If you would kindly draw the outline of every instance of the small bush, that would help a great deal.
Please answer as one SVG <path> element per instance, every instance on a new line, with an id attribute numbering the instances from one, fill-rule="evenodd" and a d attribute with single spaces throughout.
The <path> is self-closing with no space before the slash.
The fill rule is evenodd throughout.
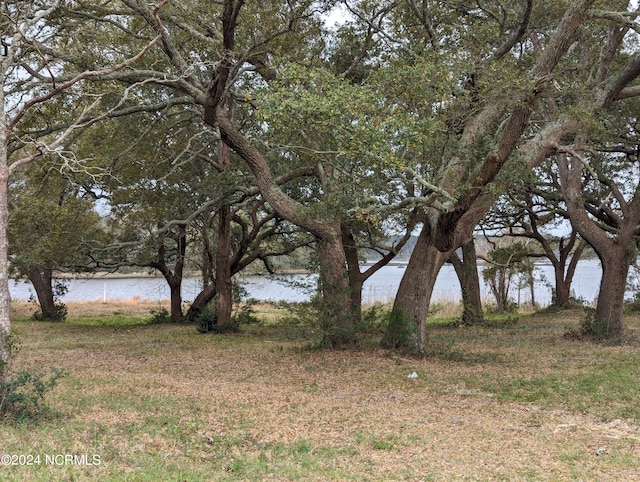
<path id="1" fill-rule="evenodd" d="M 40 307 L 32 316 L 32 319 L 36 321 L 61 322 L 67 319 L 68 311 L 67 306 L 61 302 L 55 302 L 52 310 L 43 311 Z"/>
<path id="2" fill-rule="evenodd" d="M 210 305 L 208 305 L 193 317 L 196 324 L 196 328 L 198 332 L 203 333 L 209 333 L 213 331 L 216 325 L 218 316 L 215 307 Z"/>
<path id="3" fill-rule="evenodd" d="M 602 340 L 608 337 L 608 325 L 607 320 L 598 318 L 596 314 L 596 310 L 590 307 L 584 307 L 585 315 L 577 328 L 568 328 L 565 333 L 565 337 L 579 339 L 585 339 Z"/>
<path id="4" fill-rule="evenodd" d="M 47 404 L 45 398 L 48 392 L 56 386 L 59 379 L 66 376 L 66 370 L 51 368 L 49 373 L 24 370 L 15 374 L 11 373 L 11 363 L 18 352 L 19 348 L 13 335 L 3 335 L 0 344 L 9 350 L 9 362 L 0 361 L 0 417 L 7 420 L 36 422 L 49 417 L 53 412 Z"/>
<path id="5" fill-rule="evenodd" d="M 162 308 L 151 310 L 150 312 L 151 316 L 149 320 L 149 324 L 160 324 L 169 323 L 171 320 L 171 316 L 169 311 L 164 307 L 160 307 Z"/>
<path id="6" fill-rule="evenodd" d="M 201 311 L 195 315 L 194 319 L 196 326 L 196 330 L 200 333 L 211 333 L 218 334 L 239 332 L 239 319 L 235 316 L 231 317 L 231 322 L 224 326 L 218 326 L 218 315 L 214 305 L 208 305 Z"/>
<path id="7" fill-rule="evenodd" d="M 368 308 L 363 310 L 362 315 L 362 320 L 366 330 L 375 331 L 383 331 L 388 322 L 391 312 L 389 306 L 380 303 L 376 303 Z"/>
<path id="8" fill-rule="evenodd" d="M 319 296 L 315 296 L 311 301 L 299 302 L 291 302 L 283 306 L 289 313 L 282 318 L 282 323 L 286 325 L 299 326 L 309 326 L 314 327 L 320 324 L 321 314 L 321 300 Z"/>

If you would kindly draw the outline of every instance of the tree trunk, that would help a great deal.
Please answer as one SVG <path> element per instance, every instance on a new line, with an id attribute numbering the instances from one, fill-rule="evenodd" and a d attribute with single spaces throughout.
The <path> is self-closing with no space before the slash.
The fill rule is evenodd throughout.
<path id="1" fill-rule="evenodd" d="M 444 263 L 450 254 L 439 251 L 435 246 L 430 234 L 430 228 L 425 225 L 419 236 L 398 289 L 391 316 L 392 320 L 383 341 L 384 345 L 415 349 L 420 353 L 424 352 L 426 337 L 425 323 L 428 317 L 431 297 L 437 276 Z M 406 331 L 400 334 L 398 330 Z M 407 328 L 410 332 L 406 332 Z"/>
<path id="2" fill-rule="evenodd" d="M 182 310 L 181 279 L 177 281 L 174 277 L 171 281 L 167 280 L 170 287 L 170 314 L 172 322 L 180 322 L 184 321 L 184 318 Z"/>
<path id="3" fill-rule="evenodd" d="M 317 240 L 317 250 L 320 272 L 320 290 L 322 294 L 321 321 L 323 328 L 323 344 L 333 347 L 353 345 L 357 343 L 357 334 L 360 324 L 356 309 L 352 303 L 349 286 L 346 261 L 341 236 L 340 221 L 330 217 L 322 219 L 310 216 L 306 208 L 283 192 L 274 180 L 268 163 L 258 150 L 252 147 L 222 112 L 217 112 L 218 108 L 215 102 L 210 106 L 205 104 L 205 121 L 211 125 L 218 125 L 224 143 L 229 146 L 244 159 L 256 178 L 257 186 L 262 196 L 280 216 L 314 235 Z"/>
<path id="4" fill-rule="evenodd" d="M 319 263 L 319 286 L 322 296 L 320 313 L 323 332 L 323 345 L 335 348 L 357 345 L 359 337 L 360 320 L 357 307 L 353 305 L 353 301 L 346 268 L 346 259 L 341 237 L 337 229 L 336 236 L 317 239 L 317 252 Z"/>
<path id="5" fill-rule="evenodd" d="M 231 250 L 231 231 L 230 227 L 231 221 L 231 210 L 230 206 L 223 206 L 218 211 L 218 244 L 216 254 L 216 313 L 217 319 L 216 323 L 218 327 L 223 328 L 229 327 L 231 324 L 232 302 L 232 286 L 230 262 Z"/>
<path id="6" fill-rule="evenodd" d="M 360 271 L 358 252 L 352 232 L 347 225 L 342 224 L 342 240 L 347 266 L 347 272 L 352 303 L 358 319 L 362 318 L 362 289 L 364 281 L 364 277 Z"/>
<path id="7" fill-rule="evenodd" d="M 0 382 L 5 381 L 10 355 L 10 346 L 7 338 L 11 333 L 10 310 L 9 275 L 8 250 L 8 237 L 7 233 L 9 216 L 8 207 L 8 185 L 9 171 L 7 166 L 6 133 L 4 122 L 0 127 Z"/>
<path id="8" fill-rule="evenodd" d="M 528 279 L 528 283 L 530 290 L 531 304 L 533 309 L 536 310 L 537 308 L 537 303 L 535 297 L 535 281 L 533 276 L 533 272 L 532 270 L 531 275 Z"/>
<path id="9" fill-rule="evenodd" d="M 484 320 L 480 289 L 480 285 L 477 267 L 477 259 L 474 239 L 472 238 L 462 245 L 462 261 L 454 251 L 450 258 L 460 282 L 461 288 L 463 308 L 462 323 L 466 325 L 483 324 Z"/>
<path id="10" fill-rule="evenodd" d="M 569 303 L 570 295 L 570 290 L 571 284 L 565 282 L 564 271 L 565 267 L 559 263 L 554 263 L 555 289 L 555 296 L 553 302 L 554 305 L 560 307 L 565 306 Z"/>
<path id="11" fill-rule="evenodd" d="M 156 262 L 150 264 L 149 266 L 159 270 L 162 274 L 170 288 L 170 318 L 172 322 L 184 322 L 184 317 L 182 307 L 182 298 L 181 289 L 186 251 L 186 226 L 180 226 L 180 231 L 175 239 L 177 252 L 176 259 L 173 271 L 166 265 L 165 256 L 165 246 L 162 242 L 158 250 L 158 258 Z"/>
<path id="12" fill-rule="evenodd" d="M 588 243 L 584 239 L 580 239 L 579 243 L 574 252 L 568 265 L 566 263 L 572 247 L 574 243 L 571 241 L 567 247 L 563 247 L 562 242 L 560 248 L 560 255 L 559 259 L 550 258 L 554 266 L 555 282 L 555 295 L 554 304 L 557 306 L 566 306 L 570 300 L 572 282 L 578 262 Z"/>
<path id="13" fill-rule="evenodd" d="M 49 320 L 54 321 L 59 321 L 56 316 L 56 311 L 52 283 L 52 269 L 38 270 L 29 270 L 27 274 L 28 279 L 30 280 L 35 290 L 43 321 Z"/>
<path id="14" fill-rule="evenodd" d="M 623 312 L 627 278 L 630 263 L 629 258 L 629 249 L 616 243 L 615 248 L 600 257 L 603 271 L 596 308 L 594 334 L 605 337 L 620 335 L 623 329 Z"/>
<path id="15" fill-rule="evenodd" d="M 216 283 L 211 283 L 203 288 L 197 296 L 189 308 L 186 315 L 186 319 L 191 322 L 195 321 L 195 319 L 204 309 L 215 297 L 217 293 L 217 288 Z"/>

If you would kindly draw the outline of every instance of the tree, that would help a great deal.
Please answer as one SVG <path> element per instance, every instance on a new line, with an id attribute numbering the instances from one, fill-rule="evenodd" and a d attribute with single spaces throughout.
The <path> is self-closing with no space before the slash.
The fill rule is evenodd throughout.
<path id="1" fill-rule="evenodd" d="M 510 291 L 514 277 L 520 274 L 529 272 L 533 267 L 528 261 L 528 251 L 523 243 L 519 242 L 513 242 L 505 246 L 495 246 L 494 248 L 485 259 L 491 265 L 483 269 L 482 275 L 484 280 L 488 285 L 496 301 L 496 311 L 500 313 L 508 313 L 514 311 L 514 304 L 510 296 Z M 532 303 L 535 304 L 535 298 L 532 298 Z"/>
<path id="2" fill-rule="evenodd" d="M 426 335 L 424 325 L 436 276 L 450 251 L 466 239 L 492 203 L 493 194 L 486 187 L 494 181 L 510 159 L 533 168 L 556 150 L 557 146 L 583 128 L 590 115 L 636 94 L 636 89 L 628 87 L 637 77 L 640 58 L 626 56 L 619 34 L 622 28 L 601 20 L 610 16 L 591 10 L 593 2 L 575 0 L 560 11 L 556 8 L 538 11 L 528 2 L 519 22 L 498 23 L 502 27 L 509 24 L 518 26 L 513 30 L 501 29 L 496 41 L 474 44 L 484 49 L 476 53 L 469 45 L 461 51 L 477 55 L 464 57 L 468 65 L 481 66 L 473 71 L 472 94 L 478 99 L 466 104 L 471 108 L 460 126 L 460 133 L 448 158 L 438 186 L 448 191 L 455 201 L 429 208 L 426 222 L 399 288 L 394 309 L 413 323 L 416 328 L 417 351 L 421 351 Z M 601 45 L 603 36 L 611 47 L 597 56 L 595 47 L 588 59 L 581 58 L 574 46 L 579 34 L 581 43 Z M 490 11 L 481 9 L 461 18 L 483 18 L 487 23 L 492 24 Z M 577 76 L 574 66 L 586 60 L 593 69 L 579 69 L 585 76 Z M 586 73 L 596 70 L 602 73 L 601 82 L 594 82 Z M 531 115 L 537 111 L 545 123 L 538 123 Z M 627 23 L 623 14 L 614 17 Z M 587 36 L 587 24 L 594 33 Z M 474 35 L 475 30 L 469 28 L 464 31 Z"/>
<path id="3" fill-rule="evenodd" d="M 205 150 L 211 147 L 205 140 L 207 133 L 200 130 L 202 126 L 188 106 L 180 105 L 173 109 L 166 107 L 163 116 L 142 112 L 137 113 L 105 123 L 102 129 L 84 138 L 77 150 L 88 154 L 97 144 L 104 146 L 98 157 L 104 174 L 97 188 L 107 200 L 111 211 L 107 221 L 115 238 L 113 244 L 95 256 L 100 267 L 114 269 L 126 266 L 149 268 L 156 270 L 163 276 L 169 286 L 171 318 L 174 322 L 184 321 L 181 292 L 183 276 L 188 260 L 188 248 L 198 231 L 194 226 L 194 217 L 209 214 L 215 207 L 217 185 L 206 174 L 213 169 L 192 151 L 192 144 L 196 143 L 198 150 Z"/>
<path id="4" fill-rule="evenodd" d="M 221 32 L 220 37 L 213 37 L 201 54 L 203 59 L 213 52 L 217 53 L 215 71 L 205 71 L 209 78 L 201 77 L 202 67 L 188 68 L 194 55 L 188 51 L 204 39 L 195 28 L 185 28 L 186 23 L 168 19 L 169 30 L 160 30 L 168 68 L 154 72 L 139 72 L 139 76 L 132 75 L 131 80 L 144 78 L 159 85 L 166 85 L 193 96 L 195 100 L 204 106 L 204 121 L 219 130 L 222 142 L 246 162 L 255 177 L 261 195 L 279 216 L 313 234 L 316 239 L 324 314 L 323 319 L 327 322 L 325 342 L 333 346 L 357 343 L 358 308 L 353 306 L 346 268 L 346 260 L 342 238 L 341 215 L 333 213 L 333 207 L 348 198 L 341 188 L 351 185 L 355 193 L 353 180 L 340 170 L 340 162 L 349 155 L 330 143 L 336 136 L 337 130 L 331 131 L 330 121 L 338 116 L 357 118 L 359 113 L 346 111 L 336 104 L 331 114 L 331 105 L 315 105 L 322 118 L 322 128 L 315 132 L 311 150 L 318 151 L 317 142 L 325 132 L 331 134 L 326 140 L 336 162 L 317 162 L 317 182 L 310 190 L 327 197 L 322 210 L 291 196 L 276 182 L 278 174 L 285 175 L 287 170 L 277 172 L 272 169 L 274 156 L 283 163 L 277 167 L 291 166 L 290 158 L 303 159 L 308 162 L 314 152 L 302 153 L 296 149 L 259 150 L 260 143 L 254 140 L 265 134 L 260 123 L 247 124 L 247 116 L 241 113 L 251 114 L 255 106 L 246 103 L 252 101 L 252 94 L 261 83 L 275 81 L 275 71 L 268 65 L 269 57 L 266 52 L 280 52 L 297 47 L 298 60 L 312 54 L 311 49 L 300 49 L 302 44 L 284 43 L 283 39 L 299 39 L 307 32 L 319 32 L 320 19 L 314 12 L 315 5 L 309 2 L 291 3 L 287 5 L 264 5 L 251 12 L 255 18 L 245 14 L 243 2 L 228 1 L 223 4 L 221 26 L 212 18 L 210 24 L 192 23 Z M 330 78 L 319 71 L 310 71 L 309 85 L 293 79 L 297 87 L 318 98 L 318 92 L 328 92 L 327 87 L 336 87 L 357 91 L 346 82 Z M 358 142 L 358 135 L 370 127 L 363 114 L 355 124 L 341 124 L 348 131 L 342 136 L 344 144 L 349 133 L 352 146 Z M 128 2 L 133 11 L 147 20 L 151 17 L 142 5 Z M 340 89 L 333 88 L 329 94 L 337 99 Z M 277 122 L 268 125 L 271 131 L 278 127 Z M 159 29 L 155 23 L 148 22 L 154 30 Z M 312 112 L 308 107 L 304 116 Z M 347 99 L 353 105 L 354 99 Z"/>
<path id="5" fill-rule="evenodd" d="M 2 52 L 0 74 L 0 163 L 0 334 L 3 340 L 0 344 L 0 360 L 6 364 L 10 354 L 3 337 L 10 334 L 10 299 L 8 287 L 8 241 L 7 230 L 9 219 L 8 205 L 10 176 L 17 170 L 49 153 L 57 155 L 63 152 L 64 143 L 81 128 L 85 128 L 101 119 L 100 114 L 90 118 L 89 113 L 99 105 L 99 97 L 85 95 L 77 86 L 85 79 L 115 72 L 124 69 L 134 62 L 161 37 L 157 35 L 139 51 L 122 61 L 115 63 L 110 58 L 107 64 L 95 69 L 82 69 L 72 72 L 64 70 L 60 60 L 68 56 L 60 50 L 60 42 L 70 37 L 60 34 L 59 14 L 62 1 L 3 1 L 0 25 L 0 37 L 2 41 Z M 46 111 L 46 106 L 53 103 L 64 104 L 68 109 L 66 115 L 53 119 L 42 118 Z M 67 24 L 70 32 L 75 27 L 71 24 Z"/>
<path id="6" fill-rule="evenodd" d="M 353 342 L 353 308 L 350 304 L 344 266 L 344 255 L 340 242 L 340 224 L 334 220 L 313 219 L 299 203 L 285 194 L 276 181 L 265 158 L 251 144 L 234 123 L 235 111 L 243 105 L 236 89 L 244 85 L 253 87 L 260 82 L 253 73 L 243 69 L 247 64 L 264 79 L 273 79 L 273 74 L 268 65 L 267 44 L 270 49 L 285 50 L 296 44 L 283 42 L 284 37 L 299 38 L 302 31 L 316 30 L 320 22 L 313 9 L 311 2 L 291 3 L 287 5 L 261 5 L 252 16 L 240 16 L 244 2 L 224 2 L 221 13 L 222 25 L 217 24 L 216 12 L 201 9 L 202 5 L 195 2 L 188 4 L 194 10 L 188 14 L 179 7 L 169 6 L 175 16 L 166 15 L 166 24 L 159 24 L 152 11 L 144 4 L 132 1 L 124 1 L 137 22 L 142 21 L 154 34 L 162 36 L 162 49 L 153 53 L 164 57 L 162 68 L 132 72 L 126 80 L 122 75 L 117 78 L 133 83 L 144 82 L 157 88 L 166 88 L 167 93 L 183 92 L 204 107 L 204 121 L 220 131 L 221 141 L 244 159 L 257 177 L 257 183 L 261 195 L 281 217 L 311 232 L 317 237 L 323 289 L 327 292 L 327 320 L 335 320 L 337 335 L 327 337 L 329 345 Z M 193 49 L 196 44 L 199 48 L 197 54 Z"/>
<path id="7" fill-rule="evenodd" d="M 562 194 L 557 169 L 553 163 L 548 160 L 532 171 L 520 172 L 510 176 L 508 180 L 509 188 L 496 202 L 481 224 L 485 230 L 504 232 L 513 237 L 520 237 L 536 241 L 543 253 L 531 253 L 538 257 L 546 257 L 554 268 L 554 286 L 552 300 L 554 306 L 564 307 L 570 302 L 571 286 L 577 265 L 587 245 L 586 241 L 580 237 L 575 229 L 568 221 L 569 217 Z M 553 231 L 565 230 L 567 234 L 554 235 Z"/>
<path id="8" fill-rule="evenodd" d="M 600 121 L 602 137 L 594 136 L 588 141 L 585 137 L 581 144 L 561 147 L 565 152 L 556 156 L 559 169 L 562 191 L 573 226 L 593 248 L 600 259 L 603 270 L 595 313 L 595 323 L 591 328 L 594 335 L 605 337 L 619 336 L 623 330 L 623 307 L 629 266 L 635 261 L 637 237 L 640 233 L 640 185 L 637 174 L 638 148 L 640 141 L 637 112 L 638 104 L 634 102 L 627 113 L 620 118 L 620 111 L 612 110 L 600 114 L 594 121 Z"/>
<path id="9" fill-rule="evenodd" d="M 24 173 L 21 180 L 12 182 L 13 191 L 8 232 L 10 244 L 10 269 L 16 276 L 29 278 L 34 288 L 40 308 L 39 319 L 50 321 L 60 321 L 65 315 L 64 305 L 56 303 L 53 280 L 54 272 L 59 271 L 80 272 L 90 270 L 93 265 L 90 255 L 91 251 L 107 241 L 92 201 L 83 197 L 82 192 L 71 180 L 57 171 L 49 164 L 40 162 Z"/>

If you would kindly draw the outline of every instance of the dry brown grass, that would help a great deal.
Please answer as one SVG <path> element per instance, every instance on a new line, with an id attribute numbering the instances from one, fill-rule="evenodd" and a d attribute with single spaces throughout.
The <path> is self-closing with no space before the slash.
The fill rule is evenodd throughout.
<path id="1" fill-rule="evenodd" d="M 68 309 L 68 317 L 71 318 L 95 316 L 110 316 L 116 314 L 132 316 L 148 315 L 152 310 L 156 310 L 163 307 L 169 309 L 169 300 L 154 301 L 143 299 L 138 296 L 128 299 L 109 299 L 105 304 L 101 298 L 88 302 L 64 302 Z M 35 312 L 37 308 L 34 303 L 20 301 L 12 302 L 11 309 L 12 317 L 24 318 L 28 318 Z"/>
<path id="2" fill-rule="evenodd" d="M 0 427 L 5 453 L 99 453 L 102 463 L 96 467 L 0 467 L 3 480 L 500 480 L 640 480 L 640 429 L 636 421 L 602 416 L 588 409 L 578 412 L 561 403 L 541 404 L 509 402 L 479 387 L 479 380 L 524 378 L 553 373 L 564 363 L 567 373 L 588 373 L 595 358 L 632 357 L 638 350 L 638 343 L 612 347 L 579 344 L 562 338 L 563 325 L 579 315 L 574 312 L 561 316 L 550 314 L 523 321 L 520 328 L 434 329 L 431 334 L 436 344 L 453 335 L 456 347 L 423 359 L 396 355 L 374 348 L 351 351 L 321 351 L 308 348 L 309 327 L 250 327 L 235 335 L 220 336 L 198 335 L 191 326 L 163 325 L 104 327 L 19 322 L 15 325 L 25 348 L 19 364 L 28 367 L 56 364 L 70 374 L 53 393 L 52 404 L 66 416 L 36 427 Z M 420 378 L 406 378 L 414 370 Z"/>

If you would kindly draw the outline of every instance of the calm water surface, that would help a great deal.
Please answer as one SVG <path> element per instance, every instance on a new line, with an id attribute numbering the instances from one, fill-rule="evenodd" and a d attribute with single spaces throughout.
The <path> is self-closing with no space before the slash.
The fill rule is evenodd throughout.
<path id="1" fill-rule="evenodd" d="M 89 279 L 68 280 L 69 291 L 61 300 L 66 301 L 90 301 L 139 298 L 155 301 L 169 298 L 169 290 L 163 278 L 104 278 L 97 276 Z M 248 292 L 248 296 L 261 300 L 270 300 L 301 301 L 309 299 L 317 279 L 317 275 L 290 275 L 277 278 L 257 276 L 240 277 L 241 283 Z M 392 301 L 405 270 L 404 266 L 386 266 L 380 270 L 365 283 L 363 291 L 363 302 L 368 303 L 379 301 Z M 598 260 L 583 260 L 578 265 L 573 284 L 574 295 L 591 302 L 597 295 L 601 274 L 601 269 Z M 445 265 L 439 274 L 435 287 L 433 300 L 460 300 L 460 287 L 452 265 Z M 537 280 L 536 302 L 543 305 L 551 304 L 551 291 L 548 285 L 553 282 L 553 271 L 551 265 L 538 265 L 535 274 Z M 30 283 L 10 281 L 10 291 L 13 299 L 27 300 L 34 293 Z M 186 278 L 183 283 L 183 300 L 192 301 L 201 289 L 201 280 L 194 278 Z M 527 288 L 519 290 L 514 286 L 511 293 L 514 300 L 529 302 L 529 292 Z M 489 296 L 488 290 L 481 279 L 481 288 L 485 297 Z"/>

